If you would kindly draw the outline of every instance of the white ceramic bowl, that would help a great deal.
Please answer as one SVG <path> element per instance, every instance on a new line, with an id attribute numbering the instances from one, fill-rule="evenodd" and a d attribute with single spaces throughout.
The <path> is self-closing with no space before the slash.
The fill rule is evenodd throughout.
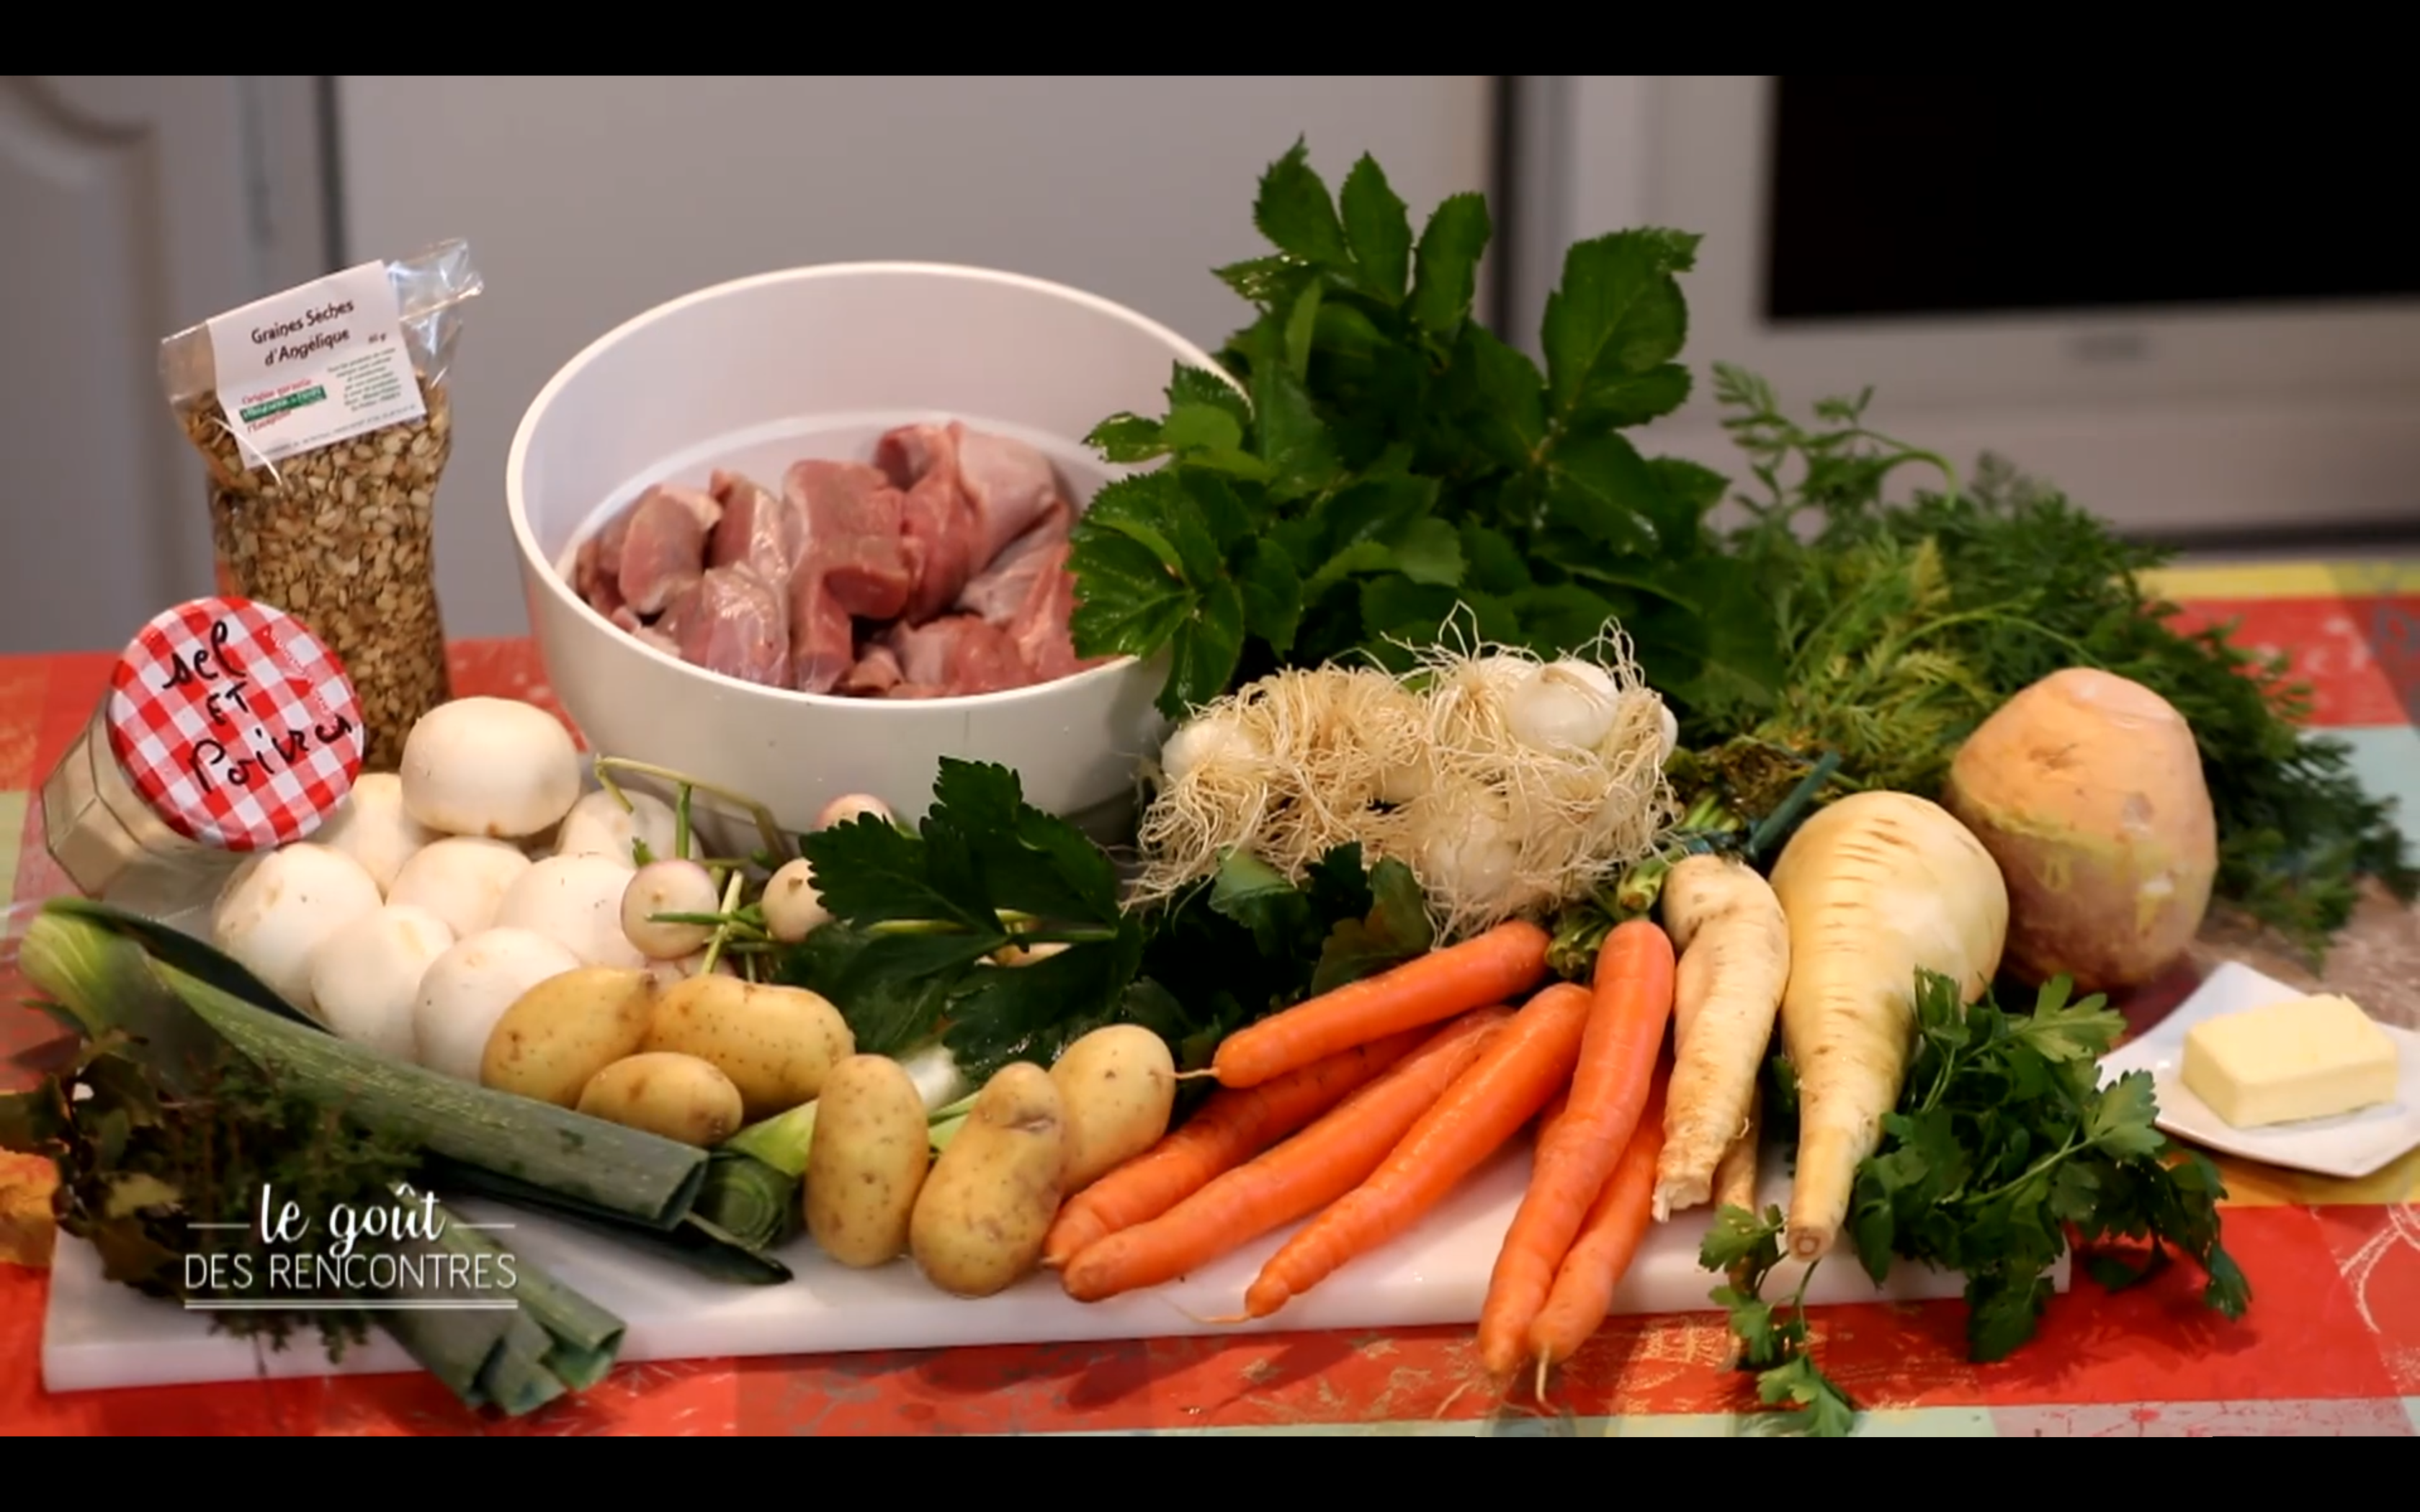
<path id="1" fill-rule="evenodd" d="M 574 594 L 566 574 L 579 540 L 654 482 L 669 478 L 703 485 L 708 467 L 732 466 L 777 489 L 787 463 L 807 456 L 870 458 L 875 439 L 894 424 L 946 417 L 1020 437 L 1046 450 L 1080 507 L 1120 470 L 1104 466 L 1079 441 L 1099 421 L 1120 410 L 1158 413 L 1174 362 L 1216 369 L 1208 355 L 1160 325 L 1096 296 L 1029 277 L 963 266 L 866 262 L 803 268 L 731 282 L 662 304 L 603 336 L 560 369 L 526 410 L 509 453 L 505 491 L 533 628 L 554 690 L 595 750 L 673 768 L 761 800 L 787 828 L 804 830 L 831 797 L 871 793 L 908 820 L 923 814 L 941 755 L 1001 763 L 1018 771 L 1029 802 L 1097 829 L 1113 828 L 1133 801 L 1135 762 L 1156 750 L 1167 729 L 1153 706 L 1166 666 L 1123 659 L 1058 682 L 1000 693 L 925 701 L 855 699 L 767 688 L 692 667 L 622 632 Z"/>

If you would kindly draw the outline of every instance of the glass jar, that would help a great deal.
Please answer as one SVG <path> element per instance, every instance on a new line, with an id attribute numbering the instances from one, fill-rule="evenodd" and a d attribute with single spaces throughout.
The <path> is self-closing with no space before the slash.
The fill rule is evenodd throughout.
<path id="1" fill-rule="evenodd" d="M 176 915 L 207 905 L 245 856 L 309 836 L 343 802 L 362 766 L 364 746 L 361 711 L 352 686 L 332 653 L 296 620 L 271 607 L 238 598 L 214 597 L 191 601 L 154 617 L 131 641 L 113 669 L 110 686 L 85 729 L 46 779 L 40 792 L 46 843 L 53 857 L 83 893 L 174 924 Z"/>

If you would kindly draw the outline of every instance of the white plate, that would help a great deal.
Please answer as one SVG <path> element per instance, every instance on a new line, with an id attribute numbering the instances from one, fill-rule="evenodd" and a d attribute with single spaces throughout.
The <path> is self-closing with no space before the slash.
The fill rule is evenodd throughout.
<path id="1" fill-rule="evenodd" d="M 2344 1115 L 2244 1131 L 2229 1126 L 2182 1084 L 2180 1066 L 2186 1034 L 2197 1022 L 2301 996 L 2301 992 L 2236 963 L 2221 965 L 2154 1029 L 2106 1056 L 2102 1062 L 2104 1083 L 2126 1072 L 2151 1072 L 2160 1108 L 2158 1126 L 2172 1136 L 2213 1149 L 2274 1165 L 2345 1180 L 2364 1178 L 2420 1146 L 2420 1032 L 2380 1025 L 2396 1045 L 2399 1065 L 2397 1094 L 2394 1102 Z"/>

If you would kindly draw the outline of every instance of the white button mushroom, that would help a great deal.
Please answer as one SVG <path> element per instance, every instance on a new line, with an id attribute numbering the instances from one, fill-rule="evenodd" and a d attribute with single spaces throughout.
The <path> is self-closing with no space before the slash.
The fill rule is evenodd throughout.
<path id="1" fill-rule="evenodd" d="M 627 810 L 613 795 L 601 790 L 582 795 L 563 820 L 554 849 L 558 856 L 606 855 L 634 869 L 638 864 L 632 841 L 644 841 L 652 860 L 673 857 L 677 821 L 671 806 L 648 794 L 625 789 L 631 807 Z"/>
<path id="2" fill-rule="evenodd" d="M 784 943 L 796 943 L 830 919 L 830 915 L 821 903 L 810 863 L 802 857 L 788 862 L 772 873 L 759 903 L 768 934 Z"/>
<path id="3" fill-rule="evenodd" d="M 814 827 L 819 830 L 853 821 L 863 815 L 871 814 L 890 823 L 895 823 L 895 817 L 891 808 L 880 799 L 868 795 L 851 794 L 833 799 L 821 810 Z"/>
<path id="4" fill-rule="evenodd" d="M 350 856 L 322 845 L 302 841 L 249 858 L 229 876 L 212 910 L 212 943 L 302 1013 L 317 1015 L 312 988 L 312 954 L 324 939 L 346 925 L 379 909 L 381 902 L 375 879 Z"/>
<path id="5" fill-rule="evenodd" d="M 404 807 L 414 820 L 447 834 L 517 840 L 540 833 L 562 821 L 581 795 L 580 759 L 568 731 L 553 716 L 527 702 L 474 696 L 440 704 L 420 718 L 407 736 L 400 773 Z"/>
<path id="6" fill-rule="evenodd" d="M 637 968 L 647 959 L 623 933 L 622 900 L 632 872 L 605 856 L 550 856 L 527 868 L 506 890 L 496 917 L 496 928 L 527 930 L 560 943 L 586 965 Z"/>
<path id="7" fill-rule="evenodd" d="M 312 987 L 320 1021 L 338 1037 L 401 1062 L 418 1060 L 414 1013 L 420 984 L 429 965 L 457 941 L 454 933 L 440 917 L 423 908 L 391 904 L 344 926 L 322 942 L 313 956 Z"/>
<path id="8" fill-rule="evenodd" d="M 493 929 L 457 942 L 432 962 L 421 980 L 412 1011 L 419 1063 L 432 1071 L 477 1085 L 487 1043 L 497 1021 L 529 989 L 552 977 L 579 968 L 582 963 L 561 944 L 524 929 Z"/>
<path id="9" fill-rule="evenodd" d="M 659 920 L 655 916 L 667 913 L 715 914 L 721 911 L 721 903 L 710 873 L 696 861 L 661 858 L 631 873 L 620 903 L 621 933 L 651 961 L 672 961 L 701 951 L 712 936 L 713 929 L 706 925 Z"/>
<path id="10" fill-rule="evenodd" d="M 366 871 L 383 892 L 391 888 L 400 869 L 413 855 L 441 837 L 403 810 L 401 779 L 393 773 L 367 773 L 358 778 L 343 802 L 309 839 L 348 855 Z"/>
<path id="11" fill-rule="evenodd" d="M 498 840 L 449 836 L 424 848 L 405 863 L 386 895 L 387 903 L 425 908 L 442 918 L 459 940 L 493 928 L 508 888 L 533 867 L 531 859 L 513 845 Z"/>

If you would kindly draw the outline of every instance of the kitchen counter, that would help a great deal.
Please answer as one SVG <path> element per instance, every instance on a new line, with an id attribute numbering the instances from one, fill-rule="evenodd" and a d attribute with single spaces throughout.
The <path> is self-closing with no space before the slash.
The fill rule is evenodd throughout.
<path id="1" fill-rule="evenodd" d="M 482 1425 L 431 1381 L 412 1376 L 269 1381 L 51 1396 L 39 1384 L 44 1273 L 0 1263 L 0 1434 L 648 1434 L 1331 1433 L 1544 1436 L 1715 1435 L 1760 1430 L 1745 1379 L 1730 1370 L 1721 1318 L 1712 1313 L 1613 1319 L 1558 1380 L 1548 1407 L 1505 1399 L 1479 1376 L 1468 1329 L 1171 1340 L 627 1365 L 586 1394 L 515 1424 Z M 2037 1340 L 2003 1365 L 1966 1364 L 1955 1304 L 1841 1306 L 1814 1315 L 1822 1361 L 1870 1412 L 1864 1432 L 1900 1436 L 2417 1434 L 2420 1420 L 2420 1152 L 2360 1182 L 2331 1181 L 2228 1160 L 2226 1240 L 2257 1290 L 2250 1317 L 2231 1326 L 2201 1308 L 2189 1266 L 2116 1296 L 2085 1279 L 2053 1305 Z M 2317 722 L 2353 744 L 2366 781 L 2420 812 L 2420 561 L 2200 568 L 2167 573 L 2162 586 L 2198 620 L 2242 619 L 2247 640 L 2286 650 L 2318 692 Z M 35 789 L 99 697 L 109 656 L 0 658 L 0 870 L 20 907 L 66 888 L 42 846 Z M 2138 1032 L 2175 1004 L 2211 964 L 2237 959 L 2281 980 L 2349 993 L 2385 1019 L 2420 1028 L 2420 912 L 2374 896 L 2317 973 L 2231 920 L 2214 919 L 2188 964 L 2124 1005 Z M 456 691 L 548 699 L 525 642 L 472 642 L 456 648 Z M 8 980 L 0 995 L 0 1088 L 29 1081 L 55 1035 Z"/>

